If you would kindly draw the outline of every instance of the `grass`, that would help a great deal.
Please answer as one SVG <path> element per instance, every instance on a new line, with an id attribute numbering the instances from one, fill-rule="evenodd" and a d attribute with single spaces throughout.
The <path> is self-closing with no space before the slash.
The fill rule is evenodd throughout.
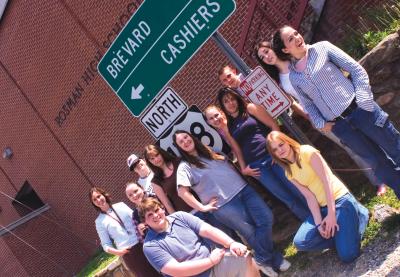
<path id="1" fill-rule="evenodd" d="M 91 277 L 95 275 L 96 273 L 100 271 L 106 267 L 112 262 L 117 259 L 118 259 L 118 257 L 107 253 L 101 250 L 99 250 L 93 257 L 87 265 L 78 273 L 77 277 Z"/>
<path id="2" fill-rule="evenodd" d="M 356 30 L 351 26 L 346 26 L 347 36 L 340 44 L 342 49 L 343 49 L 351 56 L 356 59 L 360 59 L 362 57 L 379 43 L 383 39 L 390 34 L 395 32 L 400 29 L 400 0 L 393 0 L 376 8 L 370 8 L 363 11 L 359 18 L 360 25 Z"/>

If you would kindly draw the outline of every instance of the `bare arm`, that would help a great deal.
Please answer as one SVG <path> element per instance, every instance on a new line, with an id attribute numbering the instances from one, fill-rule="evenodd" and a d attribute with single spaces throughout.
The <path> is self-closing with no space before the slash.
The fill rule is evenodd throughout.
<path id="1" fill-rule="evenodd" d="M 277 123 L 276 122 L 268 113 L 262 106 L 251 103 L 250 102 L 247 106 L 247 110 L 249 113 L 251 115 L 255 117 L 266 126 L 267 126 L 272 129 L 270 130 L 275 130 L 279 131 L 280 129 Z"/>
<path id="2" fill-rule="evenodd" d="M 306 187 L 302 185 L 295 180 L 291 180 L 291 181 L 299 190 L 305 198 L 307 202 L 307 204 L 312 214 L 314 221 L 316 225 L 320 224 L 322 222 L 322 218 L 319 204 L 314 194 Z"/>
<path id="3" fill-rule="evenodd" d="M 199 234 L 201 236 L 209 239 L 221 245 L 225 248 L 230 249 L 231 253 L 234 255 L 238 256 L 242 256 L 246 254 L 247 252 L 247 247 L 244 245 L 240 243 L 235 241 L 222 231 L 219 229 L 214 227 L 207 223 L 203 223 L 201 226 Z"/>
<path id="4" fill-rule="evenodd" d="M 321 180 L 323 184 L 326 196 L 328 212 L 327 216 L 324 219 L 322 224 L 325 224 L 326 231 L 333 237 L 336 229 L 340 229 L 338 225 L 337 226 L 336 215 L 335 201 L 334 197 L 332 179 L 330 178 L 331 174 L 330 169 L 325 161 L 319 153 L 312 153 L 310 162 L 312 167 L 317 175 Z"/>
<path id="5" fill-rule="evenodd" d="M 192 193 L 191 194 L 190 188 L 186 186 L 178 185 L 178 194 L 188 205 L 194 209 L 202 212 L 206 212 L 210 211 L 215 210 L 218 208 L 216 206 L 217 202 L 217 198 L 213 198 L 207 205 L 204 205 L 196 199 Z"/>
<path id="6" fill-rule="evenodd" d="M 123 256 L 125 254 L 129 252 L 129 250 L 127 249 L 123 249 L 119 250 L 115 248 L 111 247 L 108 247 L 106 251 L 107 253 L 119 256 Z"/>
<path id="7" fill-rule="evenodd" d="M 225 252 L 225 249 L 216 249 L 212 251 L 209 257 L 197 260 L 179 262 L 174 259 L 168 262 L 161 270 L 163 273 L 174 276 L 190 276 L 198 274 L 205 271 L 219 263 L 222 259 Z M 232 254 L 238 256 L 242 256 L 247 254 L 247 247 L 244 245 L 236 242 L 222 231 L 212 226 L 207 223 L 202 223 L 199 233 L 200 236 L 207 238 L 219 244 L 224 246 L 225 248 L 229 248 Z"/>
<path id="8" fill-rule="evenodd" d="M 233 138 L 228 129 L 227 126 L 221 130 L 223 132 L 225 140 L 229 144 L 232 149 L 233 152 L 237 158 L 242 174 L 255 177 L 259 176 L 260 174 L 258 169 L 253 169 L 248 166 L 246 166 L 240 146 L 238 144 L 234 138 Z"/>
<path id="9" fill-rule="evenodd" d="M 161 272 L 168 275 L 175 276 L 191 276 L 196 275 L 205 271 L 211 268 L 220 262 L 222 259 L 225 251 L 222 249 L 216 249 L 212 251 L 209 257 L 201 259 L 195 260 L 191 260 L 179 262 L 174 259 L 171 260 L 166 264 L 162 267 Z"/>
<path id="10" fill-rule="evenodd" d="M 175 209 L 174 209 L 172 204 L 167 196 L 164 191 L 162 187 L 154 183 L 152 183 L 153 188 L 155 193 L 158 198 L 162 203 L 165 207 L 168 213 L 171 214 L 175 212 Z"/>

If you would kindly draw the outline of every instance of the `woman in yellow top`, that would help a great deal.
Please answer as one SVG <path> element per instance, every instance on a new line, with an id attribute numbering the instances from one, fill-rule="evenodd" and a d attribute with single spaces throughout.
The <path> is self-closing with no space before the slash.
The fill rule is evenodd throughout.
<path id="1" fill-rule="evenodd" d="M 329 248 L 336 248 L 339 258 L 345 262 L 350 262 L 357 258 L 360 252 L 360 242 L 368 221 L 368 210 L 357 201 L 347 188 L 333 173 L 317 149 L 309 145 L 301 145 L 297 142 L 281 132 L 273 131 L 267 137 L 267 148 L 274 160 L 284 168 L 287 177 L 297 187 L 307 200 L 307 203 L 312 215 L 307 218 L 300 227 L 294 238 L 294 243 L 297 249 L 301 251 L 306 251 L 321 250 Z"/>

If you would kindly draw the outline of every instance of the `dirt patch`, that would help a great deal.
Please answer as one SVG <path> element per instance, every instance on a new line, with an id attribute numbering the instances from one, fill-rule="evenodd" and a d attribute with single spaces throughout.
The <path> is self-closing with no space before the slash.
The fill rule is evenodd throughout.
<path id="1" fill-rule="evenodd" d="M 358 259 L 352 263 L 346 264 L 340 261 L 337 257 L 336 253 L 332 250 L 322 253 L 299 253 L 300 256 L 304 263 L 303 266 L 294 264 L 290 270 L 279 276 L 314 277 L 320 276 L 327 277 L 357 277 L 361 276 L 366 277 L 385 276 L 396 277 L 400 276 L 400 229 L 394 233 L 388 234 L 387 232 L 383 232 L 380 237 L 369 245 L 362 249 L 362 253 Z"/>

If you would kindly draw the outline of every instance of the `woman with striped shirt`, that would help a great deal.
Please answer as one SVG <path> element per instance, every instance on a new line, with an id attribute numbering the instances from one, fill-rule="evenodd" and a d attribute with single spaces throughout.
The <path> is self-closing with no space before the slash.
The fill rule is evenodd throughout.
<path id="1" fill-rule="evenodd" d="M 290 26 L 284 26 L 273 35 L 273 48 L 278 57 L 283 59 L 289 56 L 293 58 L 289 67 L 290 71 L 290 80 L 314 126 L 322 132 L 333 132 L 345 144 L 371 166 L 377 178 L 392 188 L 399 199 L 400 197 L 400 141 L 400 135 L 389 119 L 388 115 L 374 101 L 369 82 L 368 74 L 362 66 L 343 51 L 327 41 L 318 42 L 311 45 L 306 45 L 302 36 Z M 350 79 L 344 76 L 343 71 L 350 73 Z"/>

